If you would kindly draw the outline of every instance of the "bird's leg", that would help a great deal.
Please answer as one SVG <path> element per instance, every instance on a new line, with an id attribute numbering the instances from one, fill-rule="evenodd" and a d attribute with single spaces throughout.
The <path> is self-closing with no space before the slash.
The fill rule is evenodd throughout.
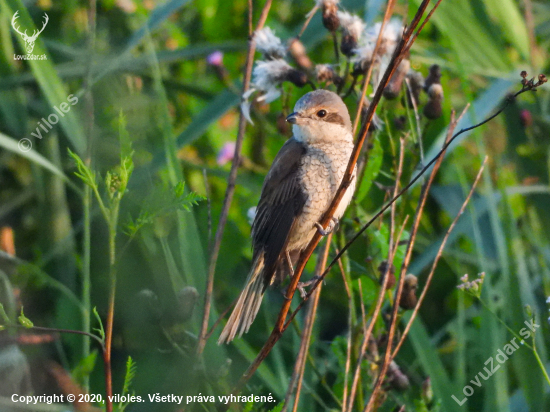
<path id="1" fill-rule="evenodd" d="M 298 282 L 297 287 L 300 293 L 300 296 L 304 299 L 307 294 L 307 293 L 304 288 L 304 287 L 309 286 L 312 282 L 313 278 L 312 280 L 305 282 Z M 285 251 L 285 259 L 288 265 L 288 266 L 290 273 L 291 279 L 294 275 L 294 271 L 291 258 L 289 252 L 287 251 L 289 250 Z M 286 291 L 288 290 L 287 288 L 284 292 L 285 298 L 286 300 Z"/>
<path id="2" fill-rule="evenodd" d="M 314 275 L 311 279 L 305 282 L 299 282 L 299 285 L 303 287 L 308 287 L 320 280 L 322 280 L 321 276 L 317 275 Z"/>
<path id="3" fill-rule="evenodd" d="M 332 217 L 330 222 L 326 229 L 323 228 L 320 223 L 316 222 L 314 225 L 322 236 L 326 236 L 334 231 L 334 230 L 338 228 L 338 219 L 334 217 Z"/>
<path id="4" fill-rule="evenodd" d="M 290 257 L 289 252 L 287 249 L 285 252 L 285 261 L 287 262 L 289 270 L 290 277 L 292 278 L 294 275 L 294 271 L 291 258 Z M 289 288 L 285 288 L 283 292 L 285 299 L 289 299 L 286 297 L 286 293 L 288 289 Z M 300 293 L 302 296 L 302 290 L 300 289 Z M 301 287 L 299 285 L 298 287 L 299 289 Z"/>

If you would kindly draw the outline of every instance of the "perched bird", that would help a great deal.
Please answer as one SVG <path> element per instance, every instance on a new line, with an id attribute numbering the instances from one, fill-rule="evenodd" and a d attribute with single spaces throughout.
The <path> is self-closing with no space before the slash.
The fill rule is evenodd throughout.
<path id="1" fill-rule="evenodd" d="M 270 284 L 282 281 L 286 275 L 293 275 L 293 267 L 301 252 L 308 244 L 317 230 L 326 235 L 319 222 L 331 203 L 341 182 L 354 146 L 351 121 L 346 105 L 338 95 L 326 90 L 317 90 L 308 93 L 298 100 L 292 113 L 286 118 L 293 126 L 293 135 L 280 149 L 265 179 L 252 228 L 253 264 L 244 288 L 229 319 L 218 340 L 219 344 L 228 342 L 248 331 L 257 314 L 265 290 Z M 353 179 L 339 205 L 327 230 L 329 232 L 343 214 L 351 199 L 355 188 L 355 169 Z"/>

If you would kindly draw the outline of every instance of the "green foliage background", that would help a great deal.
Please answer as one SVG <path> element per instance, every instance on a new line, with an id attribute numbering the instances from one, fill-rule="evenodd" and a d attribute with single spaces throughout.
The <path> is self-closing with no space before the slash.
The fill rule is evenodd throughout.
<path id="1" fill-rule="evenodd" d="M 230 166 L 217 164 L 217 153 L 236 137 L 241 85 L 248 33 L 246 0 L 97 1 L 95 47 L 90 50 L 89 3 L 70 0 L 0 0 L 0 225 L 13 227 L 18 261 L 0 256 L 1 301 L 12 318 L 20 303 L 35 325 L 82 330 L 87 306 L 84 276 L 89 255 L 91 286 L 90 303 L 104 318 L 107 304 L 108 270 L 107 230 L 96 204 L 92 203 L 90 221 L 84 216 L 82 184 L 75 177 L 68 147 L 89 162 L 102 179 L 120 160 L 119 117 L 123 113 L 134 152 L 135 170 L 121 206 L 118 245 L 123 251 L 117 261 L 118 281 L 113 359 L 115 393 L 121 393 L 129 354 L 137 366 L 132 389 L 137 394 L 226 395 L 267 338 L 283 298 L 278 291 L 269 292 L 251 332 L 225 348 L 215 345 L 219 327 L 208 342 L 202 365 L 193 354 L 202 311 L 209 250 L 220 212 Z M 492 123 L 464 135 L 450 148 L 433 189 L 420 228 L 411 270 L 422 284 L 445 231 L 458 210 L 485 155 L 491 159 L 475 196 L 453 233 L 426 300 L 397 361 L 410 380 L 410 388 L 403 392 L 391 390 L 383 411 L 406 403 L 408 410 L 427 410 L 420 400 L 421 383 L 430 375 L 434 393 L 434 410 L 449 411 L 550 411 L 547 384 L 529 349 L 522 348 L 461 407 L 450 396 L 462 399 L 462 389 L 513 336 L 485 308 L 456 289 L 460 276 L 486 272 L 483 299 L 516 332 L 528 318 L 524 307 L 529 304 L 538 325 L 536 345 L 546 365 L 549 338 L 547 297 L 550 293 L 550 93 L 547 86 L 523 95 Z M 480 121 L 498 108 L 509 93 L 519 89 L 519 71 L 550 74 L 550 4 L 546 1 L 482 0 L 444 0 L 411 52 L 412 66 L 426 75 L 430 64 L 441 65 L 445 115 L 426 125 L 422 143 L 427 160 L 440 149 L 452 110 L 472 106 L 458 128 Z M 255 126 L 247 126 L 241 168 L 218 260 L 210 325 L 238 295 L 250 266 L 251 255 L 247 211 L 257 203 L 263 179 L 274 156 L 288 136 L 276 124 L 304 91 L 285 84 L 283 98 L 253 111 Z M 338 267 L 328 277 L 321 299 L 299 411 L 340 410 L 348 327 L 348 300 Z M 35 394 L 56 393 L 60 388 L 45 372 L 50 359 L 60 364 L 82 385 L 90 374 L 90 393 L 104 392 L 101 357 L 88 356 L 81 337 L 63 335 L 59 343 L 17 345 L 20 355 L 28 360 Z M 352 342 L 360 342 L 359 286 L 368 311 L 379 289 L 376 267 L 387 256 L 387 218 L 359 240 L 342 261 L 345 273 L 354 290 Z M 298 347 L 302 319 L 298 319 L 265 361 L 244 392 L 284 399 Z M 371 176 L 381 185 L 393 185 L 399 133 L 392 120 L 406 113 L 400 103 L 383 101 L 378 112 L 387 126 L 377 133 L 371 161 L 376 165 Z M 340 247 L 382 206 L 385 193 L 370 183 L 350 208 L 334 243 Z M 275 1 L 266 23 L 286 40 L 298 33 L 313 1 Z M 23 52 L 23 41 L 9 26 L 16 9 L 23 27 L 38 25 L 45 11 L 51 19 L 36 43 L 33 54 L 47 54 L 48 60 L 22 62 L 12 57 Z M 333 62 L 333 46 L 317 12 L 301 39 L 315 63 Z M 71 94 L 80 102 L 41 140 L 30 137 L 39 122 Z M 187 211 L 171 206 L 170 190 L 183 181 L 188 190 L 208 198 Z M 347 0 L 341 6 L 364 17 L 369 24 L 380 20 L 384 2 Z M 127 224 L 152 208 L 163 211 L 135 236 L 129 237 Z M 412 176 L 419 161 L 418 145 L 410 138 L 407 142 L 405 180 Z M 414 213 L 420 187 L 414 187 L 398 205 L 399 218 Z M 181 405 L 134 403 L 126 411 L 181 411 Z M 219 49 L 228 74 L 224 83 L 205 59 Z M 7 360 L 15 334 L 0 331 L 0 359 Z M 194 286 L 201 295 L 190 318 L 183 288 Z M 366 361 L 361 386 L 366 400 L 376 365 Z M 396 15 L 411 17 L 420 1 L 397 1 Z M 16 147 L 21 138 L 31 138 L 33 150 L 23 153 Z M 214 404 L 194 405 L 192 410 L 216 410 Z M 271 410 L 275 405 L 255 405 L 252 410 Z M 378 320 L 376 337 L 384 333 L 383 320 Z M 525 18 L 527 6 L 532 7 L 533 19 Z M 82 235 L 91 230 L 91 243 L 86 243 Z M 346 100 L 353 114 L 356 98 Z M 254 3 L 256 20 L 262 4 Z M 313 272 L 314 258 L 306 270 Z"/>

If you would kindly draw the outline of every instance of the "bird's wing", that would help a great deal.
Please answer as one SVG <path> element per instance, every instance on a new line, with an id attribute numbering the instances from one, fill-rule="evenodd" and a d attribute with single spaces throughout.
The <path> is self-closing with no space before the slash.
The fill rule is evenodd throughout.
<path id="1" fill-rule="evenodd" d="M 305 145 L 291 137 L 282 147 L 276 157 L 264 182 L 261 195 L 252 229 L 253 248 L 255 254 L 264 252 L 265 276 L 266 287 L 270 282 L 280 256 L 286 245 L 288 237 L 296 218 L 300 214 L 307 199 L 307 196 L 302 189 L 297 171 L 302 157 L 306 151 Z"/>

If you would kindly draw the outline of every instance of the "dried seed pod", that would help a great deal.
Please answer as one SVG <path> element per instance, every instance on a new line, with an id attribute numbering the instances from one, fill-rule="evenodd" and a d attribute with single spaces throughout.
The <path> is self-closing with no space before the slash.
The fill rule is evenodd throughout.
<path id="1" fill-rule="evenodd" d="M 340 49 L 343 54 L 348 57 L 351 57 L 353 54 L 353 50 L 357 47 L 357 43 L 356 39 L 352 36 L 348 34 L 344 34 L 342 37 L 341 42 Z"/>
<path id="2" fill-rule="evenodd" d="M 408 310 L 412 309 L 416 306 L 417 302 L 417 298 L 416 293 L 417 289 L 418 281 L 415 275 L 411 274 L 407 274 L 404 280 L 404 283 L 400 301 L 400 307 L 403 309 Z"/>
<path id="3" fill-rule="evenodd" d="M 322 83 L 329 83 L 333 82 L 337 75 L 332 65 L 328 64 L 317 64 L 315 67 L 315 74 L 317 82 Z"/>
<path id="4" fill-rule="evenodd" d="M 306 74 L 305 73 L 295 69 L 290 69 L 286 74 L 286 76 L 284 80 L 289 81 L 298 87 L 302 87 L 306 85 L 308 82 L 308 78 Z"/>
<path id="5" fill-rule="evenodd" d="M 307 54 L 306 48 L 304 46 L 302 42 L 295 38 L 289 41 L 289 51 L 291 55 L 296 62 L 302 69 L 306 70 L 310 70 L 313 65 Z"/>
<path id="6" fill-rule="evenodd" d="M 392 264 L 388 269 L 389 264 L 387 260 L 383 260 L 377 268 L 380 274 L 379 283 L 382 285 L 384 281 L 385 274 L 388 273 L 388 278 L 386 286 L 386 289 L 390 289 L 394 287 L 396 283 L 395 272 L 395 268 Z"/>
<path id="7" fill-rule="evenodd" d="M 433 120 L 439 118 L 442 114 L 443 89 L 441 85 L 433 83 L 428 90 L 429 99 L 427 103 L 424 108 L 423 113 L 427 118 Z"/>
<path id="8" fill-rule="evenodd" d="M 340 48 L 342 52 L 345 56 L 350 57 L 354 55 L 358 44 L 358 41 L 365 27 L 365 23 L 359 17 L 346 12 L 339 11 L 338 14 L 342 30 L 342 36 Z"/>
<path id="9" fill-rule="evenodd" d="M 410 59 L 403 59 L 398 66 L 394 72 L 383 92 L 384 97 L 391 100 L 396 98 L 400 93 L 403 82 L 410 68 Z"/>
<path id="10" fill-rule="evenodd" d="M 339 28 L 340 24 L 340 20 L 338 16 L 338 6 L 339 0 L 322 0 L 317 2 L 321 8 L 322 12 L 322 18 L 323 24 L 330 32 L 334 32 Z"/>
<path id="11" fill-rule="evenodd" d="M 424 89 L 427 93 L 432 85 L 433 84 L 441 84 L 440 79 L 441 81 L 441 71 L 439 65 L 432 65 L 429 70 L 429 73 L 425 81 L 424 88 Z"/>

